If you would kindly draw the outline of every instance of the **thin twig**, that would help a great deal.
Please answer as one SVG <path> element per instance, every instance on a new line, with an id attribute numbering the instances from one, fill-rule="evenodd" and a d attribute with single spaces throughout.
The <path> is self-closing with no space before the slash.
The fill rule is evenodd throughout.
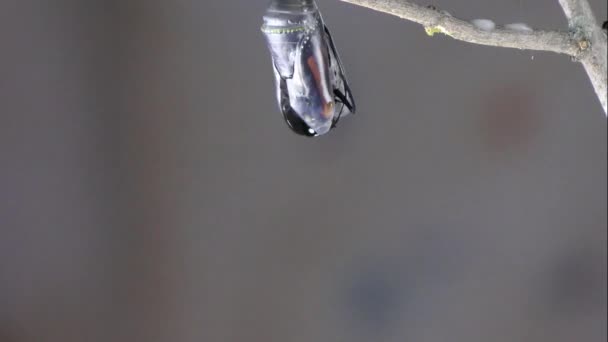
<path id="1" fill-rule="evenodd" d="M 514 30 L 497 27 L 490 30 L 479 27 L 467 21 L 456 18 L 444 11 L 438 10 L 432 6 L 424 7 L 405 0 L 340 0 L 350 3 L 393 15 L 423 25 L 428 35 L 440 32 L 458 40 L 476 44 L 501 47 L 553 52 L 567 55 L 583 63 L 606 113 L 606 37 L 596 23 L 594 18 L 589 22 L 586 30 L 578 25 L 575 31 L 571 22 L 570 32 L 531 30 Z M 577 18 L 584 17 L 591 13 L 588 4 L 581 6 L 575 4 L 581 2 L 587 3 L 587 0 L 559 0 L 563 4 L 569 4 L 566 12 Z M 583 34 L 592 31 L 593 35 Z"/>
<path id="2" fill-rule="evenodd" d="M 459 40 L 471 43 L 494 46 L 530 50 L 549 51 L 573 56 L 577 56 L 580 50 L 576 43 L 567 32 L 543 31 L 531 31 L 527 32 L 508 30 L 499 28 L 489 31 L 483 30 L 467 21 L 456 18 L 446 12 L 438 10 L 433 7 L 424 7 L 405 0 L 340 0 L 345 2 L 369 8 L 378 11 L 390 14 L 423 25 L 428 33 L 440 32 Z"/>
<path id="3" fill-rule="evenodd" d="M 607 39 L 606 34 L 597 22 L 592 10 L 587 0 L 558 0 L 561 5 L 568 20 L 570 28 L 578 40 L 582 42 L 587 42 L 588 48 L 586 52 L 580 59 L 588 75 L 605 112 L 608 116 L 607 101 L 608 103 L 607 86 L 608 81 L 607 70 Z"/>

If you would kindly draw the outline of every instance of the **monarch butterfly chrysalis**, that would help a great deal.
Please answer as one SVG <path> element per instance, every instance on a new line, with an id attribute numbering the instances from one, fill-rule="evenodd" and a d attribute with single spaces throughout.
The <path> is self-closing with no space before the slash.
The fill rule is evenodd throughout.
<path id="1" fill-rule="evenodd" d="M 344 70 L 332 37 L 323 20 L 314 0 L 272 0 L 263 18 L 262 30 L 272 57 L 278 103 L 287 125 L 297 134 L 310 137 L 323 135 L 331 130 L 342 116 L 355 113 L 356 107 Z"/>

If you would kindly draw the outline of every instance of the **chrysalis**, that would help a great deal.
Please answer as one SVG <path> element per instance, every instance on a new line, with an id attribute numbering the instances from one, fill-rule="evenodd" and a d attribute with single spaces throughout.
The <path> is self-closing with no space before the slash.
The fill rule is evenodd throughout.
<path id="1" fill-rule="evenodd" d="M 272 0 L 263 18 L 264 22 L 261 29 L 265 36 L 272 58 L 278 103 L 287 125 L 297 134 L 311 137 L 323 135 L 331 130 L 342 116 L 356 112 L 355 103 L 345 76 L 344 70 L 331 35 L 324 22 L 314 0 Z"/>

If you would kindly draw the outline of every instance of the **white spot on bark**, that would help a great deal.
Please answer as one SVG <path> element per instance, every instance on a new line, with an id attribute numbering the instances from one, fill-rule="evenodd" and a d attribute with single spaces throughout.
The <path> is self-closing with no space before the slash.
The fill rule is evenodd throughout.
<path id="1" fill-rule="evenodd" d="M 520 32 L 532 32 L 533 30 L 531 27 L 524 23 L 511 23 L 513 24 L 509 24 L 505 25 L 505 29 Z"/>
<path id="2" fill-rule="evenodd" d="M 481 30 L 486 31 L 491 31 L 495 29 L 496 25 L 492 20 L 484 19 L 475 19 L 470 22 L 476 27 Z"/>

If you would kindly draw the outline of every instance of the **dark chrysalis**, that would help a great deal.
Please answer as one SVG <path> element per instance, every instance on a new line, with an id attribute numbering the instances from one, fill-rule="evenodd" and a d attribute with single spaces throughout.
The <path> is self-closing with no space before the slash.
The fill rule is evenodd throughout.
<path id="1" fill-rule="evenodd" d="M 324 22 L 314 0 L 272 0 L 263 18 L 263 25 L 261 29 L 266 39 L 271 55 L 275 77 L 277 97 L 280 109 L 288 126 L 296 133 L 304 136 L 313 137 L 325 134 L 335 127 L 340 118 L 350 113 L 354 114 L 356 109 L 354 100 L 345 76 L 344 70 L 331 35 Z"/>

